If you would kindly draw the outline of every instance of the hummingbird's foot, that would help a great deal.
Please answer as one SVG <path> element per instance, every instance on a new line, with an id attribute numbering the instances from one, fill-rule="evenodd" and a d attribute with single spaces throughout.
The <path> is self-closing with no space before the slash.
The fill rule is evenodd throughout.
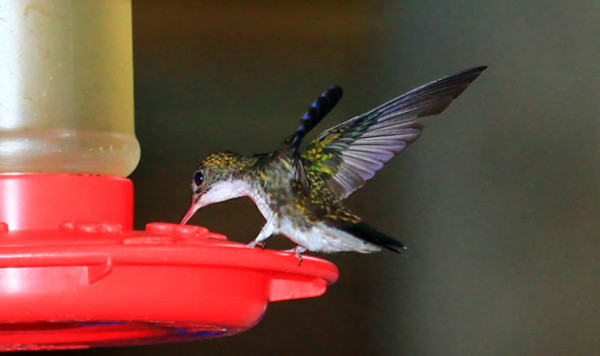
<path id="1" fill-rule="evenodd" d="M 301 253 L 305 252 L 307 249 L 304 247 L 299 245 L 292 249 L 282 251 L 284 252 L 295 253 L 299 263 L 298 265 L 301 266 L 303 261 L 303 259 Z"/>
<path id="2" fill-rule="evenodd" d="M 260 247 L 263 249 L 267 248 L 266 247 L 266 241 L 273 233 L 273 219 L 269 219 L 266 223 L 261 230 L 258 235 L 253 241 L 245 246 L 249 248 Z"/>
<path id="3" fill-rule="evenodd" d="M 266 242 L 265 240 L 261 241 L 257 241 L 255 240 L 246 245 L 246 247 L 251 248 L 258 247 L 264 249 L 266 248 Z"/>

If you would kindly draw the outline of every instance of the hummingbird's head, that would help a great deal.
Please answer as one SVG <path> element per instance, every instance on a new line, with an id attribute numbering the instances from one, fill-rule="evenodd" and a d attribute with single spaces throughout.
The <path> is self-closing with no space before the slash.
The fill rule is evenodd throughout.
<path id="1" fill-rule="evenodd" d="M 243 171 L 247 166 L 244 157 L 232 152 L 221 152 L 219 153 L 211 154 L 202 161 L 195 171 L 192 177 L 192 202 L 190 208 L 182 219 L 180 223 L 185 224 L 194 214 L 199 209 L 204 206 L 249 194 L 249 184 L 242 179 Z"/>

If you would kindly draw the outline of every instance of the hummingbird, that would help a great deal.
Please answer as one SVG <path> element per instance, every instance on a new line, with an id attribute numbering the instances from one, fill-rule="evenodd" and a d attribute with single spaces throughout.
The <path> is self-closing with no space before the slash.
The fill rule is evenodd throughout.
<path id="1" fill-rule="evenodd" d="M 290 250 L 302 261 L 301 254 L 307 251 L 331 253 L 345 251 L 368 253 L 380 251 L 382 247 L 398 253 L 407 248 L 401 242 L 373 228 L 343 205 L 342 201 L 358 189 L 389 161 L 418 138 L 423 130 L 419 118 L 439 114 L 477 78 L 486 67 L 480 66 L 447 76 L 419 87 L 364 113 L 322 132 L 301 151 L 300 145 L 304 137 L 336 106 L 343 94 L 342 87 L 332 86 L 318 97 L 304 114 L 296 131 L 284 140 L 279 148 L 271 153 L 243 155 L 228 151 L 211 154 L 201 161 L 192 178 L 192 200 L 190 208 L 181 220 L 184 225 L 201 207 L 235 198 L 246 196 L 253 200 L 266 222 L 254 240 L 246 246 L 264 248 L 268 238 L 275 234 L 282 234 L 298 245 Z"/>

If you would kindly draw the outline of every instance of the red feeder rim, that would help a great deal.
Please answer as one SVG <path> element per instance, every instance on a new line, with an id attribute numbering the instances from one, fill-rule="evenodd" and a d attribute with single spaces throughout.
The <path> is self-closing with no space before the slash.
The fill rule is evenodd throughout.
<path id="1" fill-rule="evenodd" d="M 319 296 L 338 278 L 337 268 L 328 261 L 304 255 L 301 266 L 293 253 L 246 247 L 242 244 L 228 241 L 226 237 L 209 231 L 205 227 L 155 222 L 147 225 L 144 231 L 132 231 L 133 185 L 128 179 L 110 176 L 65 174 L 13 174 L 0 176 L 0 302 L 0 351 L 64 349 L 147 344 L 189 340 L 230 335 L 246 330 L 260 321 L 265 312 L 268 302 Z"/>

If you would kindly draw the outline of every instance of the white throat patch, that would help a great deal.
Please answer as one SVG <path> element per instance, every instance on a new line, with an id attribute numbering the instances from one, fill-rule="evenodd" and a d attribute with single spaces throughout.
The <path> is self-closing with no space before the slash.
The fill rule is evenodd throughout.
<path id="1" fill-rule="evenodd" d="M 245 181 L 241 180 L 230 180 L 226 181 L 222 181 L 214 184 L 207 192 L 203 194 L 200 201 L 202 206 L 220 202 L 243 196 L 247 196 L 252 194 L 252 186 Z"/>
<path id="2" fill-rule="evenodd" d="M 264 193 L 260 192 L 254 190 L 251 184 L 243 180 L 229 180 L 214 184 L 211 189 L 202 195 L 199 206 L 200 207 L 244 196 L 249 196 L 254 202 L 265 219 L 269 220 L 273 214 L 269 207 L 269 203 Z"/>

